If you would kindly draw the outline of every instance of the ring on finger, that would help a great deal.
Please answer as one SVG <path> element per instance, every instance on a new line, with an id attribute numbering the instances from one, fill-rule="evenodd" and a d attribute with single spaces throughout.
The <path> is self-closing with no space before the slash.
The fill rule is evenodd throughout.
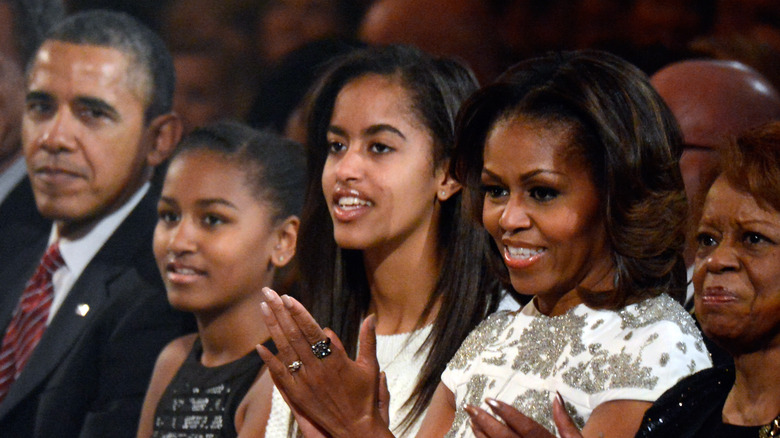
<path id="1" fill-rule="evenodd" d="M 294 373 L 300 369 L 303 364 L 301 361 L 297 360 L 287 366 L 290 372 L 290 373 Z"/>
<path id="2" fill-rule="evenodd" d="M 324 340 L 319 341 L 311 346 L 311 349 L 313 353 L 318 359 L 322 359 L 326 357 L 332 353 L 332 351 L 330 347 L 331 341 L 327 336 Z"/>

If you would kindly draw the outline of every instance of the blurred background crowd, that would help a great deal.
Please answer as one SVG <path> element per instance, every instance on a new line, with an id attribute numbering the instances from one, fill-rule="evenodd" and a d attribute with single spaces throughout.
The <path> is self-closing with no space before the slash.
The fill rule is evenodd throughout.
<path id="1" fill-rule="evenodd" d="M 691 58 L 734 59 L 753 67 L 780 88 L 780 2 L 773 0 L 135 0 L 68 0 L 69 12 L 93 8 L 107 8 L 129 12 L 160 33 L 174 53 L 178 77 L 176 107 L 190 128 L 226 116 L 245 120 L 257 127 L 271 126 L 300 140 L 295 112 L 319 65 L 336 55 L 362 44 L 405 43 L 415 45 L 433 54 L 453 56 L 467 62 L 484 84 L 492 80 L 508 66 L 526 58 L 553 50 L 600 48 L 617 54 L 651 74 L 670 62 Z"/>

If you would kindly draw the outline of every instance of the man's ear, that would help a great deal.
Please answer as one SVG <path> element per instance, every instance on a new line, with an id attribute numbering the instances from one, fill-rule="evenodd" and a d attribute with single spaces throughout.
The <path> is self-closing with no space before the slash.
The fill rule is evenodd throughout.
<path id="1" fill-rule="evenodd" d="M 449 173 L 449 162 L 447 161 L 439 167 L 436 173 L 436 177 L 438 181 L 437 188 L 437 198 L 440 202 L 444 202 L 452 196 L 460 191 L 462 187 Z"/>
<path id="2" fill-rule="evenodd" d="M 298 232 L 300 221 L 298 217 L 294 216 L 290 216 L 281 223 L 276 226 L 276 240 L 272 254 L 271 263 L 277 267 L 283 267 L 292 259 L 295 254 Z"/>
<path id="3" fill-rule="evenodd" d="M 165 161 L 171 155 L 181 139 L 183 127 L 180 117 L 174 113 L 168 113 L 159 116 L 152 120 L 147 128 L 147 133 L 150 137 L 151 147 L 147 156 L 147 164 L 152 167 L 156 167 Z"/>

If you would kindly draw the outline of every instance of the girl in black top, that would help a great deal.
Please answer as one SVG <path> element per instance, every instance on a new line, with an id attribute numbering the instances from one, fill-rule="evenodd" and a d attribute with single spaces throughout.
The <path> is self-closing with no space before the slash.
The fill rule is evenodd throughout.
<path id="1" fill-rule="evenodd" d="M 254 348 L 259 343 L 272 347 L 267 329 L 260 316 L 261 288 L 272 284 L 276 269 L 287 264 L 294 255 L 305 176 L 303 152 L 297 143 L 232 122 L 221 122 L 195 131 L 183 139 L 170 163 L 158 207 L 159 218 L 154 238 L 155 257 L 166 285 L 168 300 L 174 308 L 191 312 L 197 317 L 198 333 L 173 340 L 159 356 L 144 404 L 138 436 L 262 436 L 269 405 L 261 401 L 268 397 L 255 383 L 263 371 L 263 363 Z"/>

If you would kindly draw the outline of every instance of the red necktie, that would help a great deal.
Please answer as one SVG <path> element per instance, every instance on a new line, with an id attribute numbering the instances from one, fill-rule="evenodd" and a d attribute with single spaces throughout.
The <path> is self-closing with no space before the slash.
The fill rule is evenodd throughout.
<path id="1" fill-rule="evenodd" d="M 4 335 L 0 352 L 0 402 L 4 399 L 12 383 L 17 379 L 43 334 L 45 330 L 53 296 L 52 276 L 64 263 L 56 241 L 47 250 L 34 274 L 27 284 Z"/>

